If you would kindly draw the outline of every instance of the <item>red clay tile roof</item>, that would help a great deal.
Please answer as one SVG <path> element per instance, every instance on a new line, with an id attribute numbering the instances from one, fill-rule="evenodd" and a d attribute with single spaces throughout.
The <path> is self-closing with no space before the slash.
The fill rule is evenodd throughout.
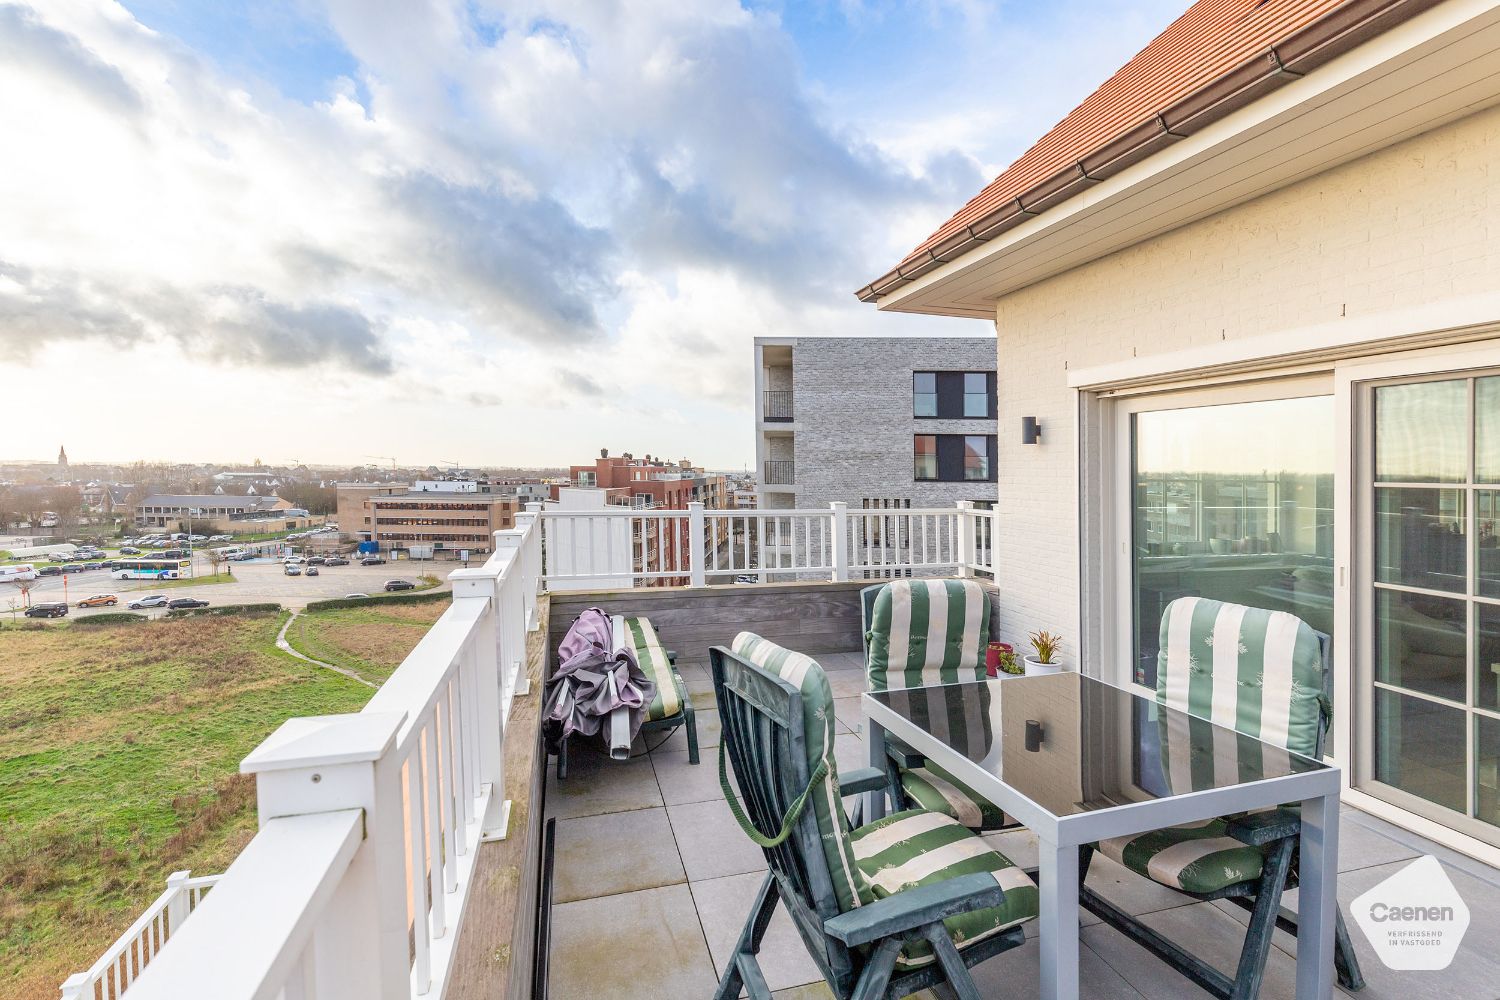
<path id="1" fill-rule="evenodd" d="M 1430 6 L 1436 0 L 1199 0 L 901 262 L 900 266 L 859 293 L 868 301 L 917 264 L 947 262 L 979 241 L 970 238 L 995 225 L 997 213 L 1024 217 L 1057 203 L 1091 183 L 1134 162 L 1207 123 L 1207 114 L 1219 117 Z"/>

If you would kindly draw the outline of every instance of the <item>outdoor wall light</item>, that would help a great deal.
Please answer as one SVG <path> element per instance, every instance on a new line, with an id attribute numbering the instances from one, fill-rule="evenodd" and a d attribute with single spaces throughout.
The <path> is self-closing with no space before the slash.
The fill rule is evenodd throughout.
<path id="1" fill-rule="evenodd" d="M 1024 747 L 1029 752 L 1039 752 L 1044 738 L 1044 728 L 1041 722 L 1037 720 L 1026 720 L 1024 731 Z"/>
<path id="2" fill-rule="evenodd" d="M 1027 415 L 1023 420 L 1022 443 L 1028 445 L 1040 443 L 1042 428 L 1036 417 Z"/>

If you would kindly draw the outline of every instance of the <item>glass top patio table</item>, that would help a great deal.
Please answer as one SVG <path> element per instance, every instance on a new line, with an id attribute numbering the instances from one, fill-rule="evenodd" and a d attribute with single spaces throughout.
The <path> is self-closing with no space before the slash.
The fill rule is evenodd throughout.
<path id="1" fill-rule="evenodd" d="M 1140 802 L 1214 790 L 1329 770 L 1327 765 L 1160 704 L 1152 698 L 1073 672 L 869 693 L 870 700 L 1058 818 Z M 1027 749 L 1027 722 L 1034 723 L 1035 749 Z"/>
<path id="2" fill-rule="evenodd" d="M 1154 699 L 1072 671 L 1055 674 L 866 693 L 863 697 L 871 765 L 884 766 L 886 732 L 989 799 L 1037 836 L 1041 904 L 1038 919 L 1042 996 L 1048 1000 L 1071 1000 L 1078 996 L 1078 847 L 1085 844 L 1292 802 L 1300 805 L 1300 919 L 1298 931 L 1297 996 L 1322 999 L 1332 996 L 1334 899 L 1338 824 L 1339 769 L 1157 703 Z M 884 803 L 874 794 L 867 801 L 867 816 L 882 816 Z"/>

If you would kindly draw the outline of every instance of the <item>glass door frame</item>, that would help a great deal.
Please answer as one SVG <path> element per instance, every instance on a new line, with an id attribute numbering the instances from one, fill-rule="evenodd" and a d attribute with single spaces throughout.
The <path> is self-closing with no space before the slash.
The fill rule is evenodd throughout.
<path id="1" fill-rule="evenodd" d="M 1336 480 L 1336 563 L 1335 704 L 1347 706 L 1353 723 L 1338 728 L 1334 754 L 1343 765 L 1348 798 L 1422 834 L 1493 863 L 1500 857 L 1500 829 L 1376 779 L 1374 756 L 1375 724 L 1374 600 L 1375 592 L 1375 444 L 1374 391 L 1382 386 L 1500 375 L 1500 340 L 1474 344 L 1340 364 L 1335 369 L 1336 410 L 1340 423 Z M 1464 484 L 1432 483 L 1432 487 L 1465 491 L 1465 546 L 1467 587 L 1460 597 L 1466 602 L 1465 799 L 1471 813 L 1476 789 L 1474 683 L 1472 664 L 1477 639 L 1473 592 L 1478 567 L 1474 470 L 1474 389 L 1471 381 L 1466 440 L 1469 469 Z"/>
<path id="2" fill-rule="evenodd" d="M 1331 373 L 1318 373 L 1271 374 L 1262 379 L 1214 384 L 1200 387 L 1119 397 L 1111 399 L 1111 465 L 1108 476 L 1113 485 L 1110 507 L 1113 565 L 1106 568 L 1113 585 L 1114 598 L 1107 611 L 1111 624 L 1104 629 L 1106 662 L 1114 664 L 1114 673 L 1103 678 L 1119 686 L 1154 697 L 1156 690 L 1135 682 L 1135 565 L 1131 556 L 1134 539 L 1134 415 L 1144 412 L 1336 395 Z M 1338 440 L 1335 435 L 1335 495 L 1337 500 Z"/>

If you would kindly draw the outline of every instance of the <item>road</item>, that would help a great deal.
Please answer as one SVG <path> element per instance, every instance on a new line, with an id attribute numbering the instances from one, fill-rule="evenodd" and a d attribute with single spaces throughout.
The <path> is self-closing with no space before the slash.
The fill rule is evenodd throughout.
<path id="1" fill-rule="evenodd" d="M 355 563 L 348 566 L 320 567 L 318 577 L 286 577 L 281 561 L 259 560 L 231 564 L 234 582 L 199 585 L 177 585 L 163 589 L 151 581 L 115 581 L 106 569 L 37 579 L 31 593 L 31 602 L 64 600 L 64 588 L 72 617 L 125 610 L 129 599 L 157 592 L 170 598 L 199 597 L 212 605 L 276 603 L 290 609 L 302 609 L 308 602 L 340 597 L 357 592 L 374 595 L 382 591 L 386 580 L 403 579 L 418 582 L 419 576 L 431 574 L 441 579 L 440 589 L 451 589 L 445 576 L 460 564 L 452 562 L 421 562 L 403 561 L 367 567 Z M 76 602 L 95 594 L 114 594 L 120 597 L 119 606 L 80 610 Z M 12 599 L 19 599 L 19 592 L 12 586 L 0 585 L 0 611 L 7 611 Z M 194 571 L 198 576 L 211 577 L 213 571 L 206 561 L 195 559 Z M 221 579 L 227 567 L 220 567 Z"/>

